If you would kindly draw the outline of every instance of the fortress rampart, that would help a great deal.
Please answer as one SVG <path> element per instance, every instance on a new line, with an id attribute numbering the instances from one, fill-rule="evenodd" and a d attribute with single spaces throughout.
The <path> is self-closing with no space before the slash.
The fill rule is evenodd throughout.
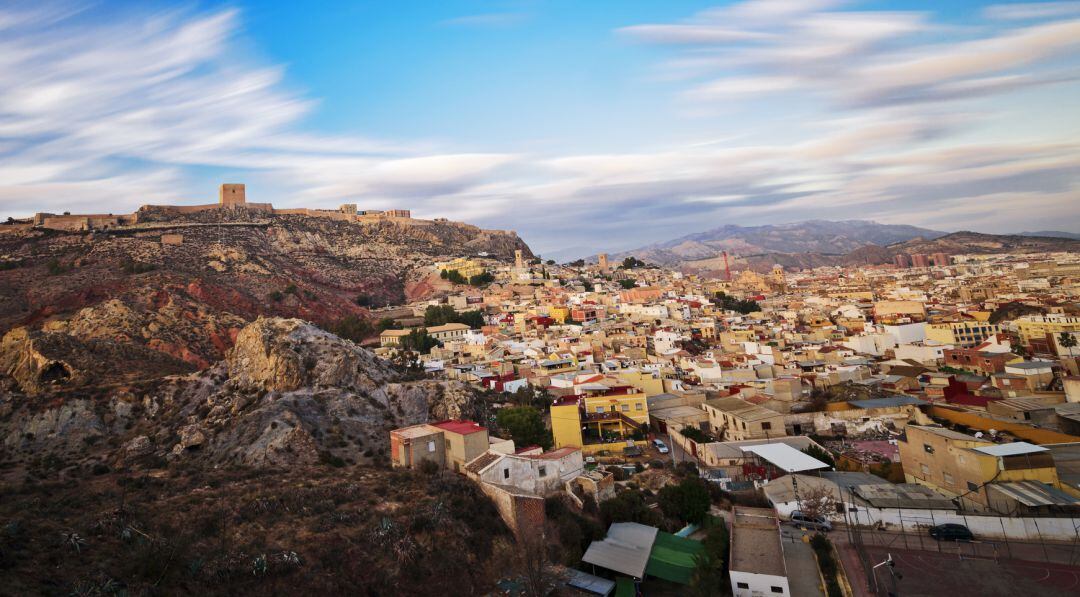
<path id="1" fill-rule="evenodd" d="M 219 186 L 219 203 L 196 205 L 145 205 L 133 214 L 68 214 L 36 213 L 32 220 L 32 226 L 49 229 L 71 231 L 103 230 L 140 225 L 140 214 L 152 211 L 180 214 L 190 214 L 208 211 L 237 208 L 274 215 L 300 215 L 346 221 L 363 222 L 386 218 L 411 219 L 411 210 L 358 210 L 356 204 L 345 204 L 335 210 L 300 208 L 274 209 L 271 203 L 247 203 L 245 185 L 230 183 Z"/>

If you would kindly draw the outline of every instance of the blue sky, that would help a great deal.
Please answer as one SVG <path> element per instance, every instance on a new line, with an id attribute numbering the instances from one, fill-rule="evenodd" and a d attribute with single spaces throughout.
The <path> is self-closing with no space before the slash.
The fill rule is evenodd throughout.
<path id="1" fill-rule="evenodd" d="M 726 224 L 778 223 L 813 218 L 863 218 L 950 230 L 1080 230 L 1080 2 L 844 2 L 833 0 L 750 0 L 742 2 L 549 1 L 420 1 L 382 2 L 213 2 L 11 3 L 0 6 L 0 214 L 22 216 L 39 210 L 124 212 L 146 203 L 203 203 L 222 181 L 246 182 L 252 199 L 287 206 L 331 207 L 347 201 L 373 208 L 408 207 L 421 217 L 446 217 L 519 232 L 539 253 L 561 257 L 628 248 Z"/>

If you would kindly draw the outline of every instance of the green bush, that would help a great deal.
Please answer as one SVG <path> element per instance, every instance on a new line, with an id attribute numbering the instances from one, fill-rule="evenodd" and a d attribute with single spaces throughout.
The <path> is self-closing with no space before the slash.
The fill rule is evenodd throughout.
<path id="1" fill-rule="evenodd" d="M 819 568 L 825 580 L 827 592 L 829 597 L 843 597 L 843 592 L 837 579 L 838 567 L 832 545 L 828 538 L 823 533 L 816 533 L 811 537 L 810 544 L 817 556 Z"/>

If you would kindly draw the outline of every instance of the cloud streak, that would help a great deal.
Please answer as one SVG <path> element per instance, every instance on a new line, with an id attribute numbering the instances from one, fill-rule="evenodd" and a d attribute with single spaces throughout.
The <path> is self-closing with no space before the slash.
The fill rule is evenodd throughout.
<path id="1" fill-rule="evenodd" d="M 129 14 L 114 23 L 86 26 L 61 7 L 17 11 L 0 7 L 0 206 L 7 215 L 24 215 L 38 210 L 125 211 L 144 203 L 205 202 L 213 190 L 194 186 L 201 170 L 211 168 L 277 194 L 266 198 L 280 205 L 334 206 L 348 199 L 372 208 L 404 207 L 426 217 L 443 216 L 520 232 L 540 253 L 566 248 L 624 249 L 728 223 L 757 224 L 815 218 L 869 218 L 949 229 L 980 227 L 987 230 L 1080 228 L 1080 149 L 1076 108 L 1064 102 L 1049 108 L 1057 118 L 1014 132 L 1022 104 L 1008 97 L 1058 85 L 1075 91 L 1080 55 L 1080 25 L 1073 2 L 990 6 L 978 26 L 956 28 L 922 12 L 848 11 L 833 1 L 755 0 L 706 11 L 672 23 L 641 23 L 616 31 L 619 40 L 654 46 L 671 57 L 657 65 L 676 88 L 675 108 L 725 109 L 728 117 L 704 116 L 699 137 L 673 142 L 648 138 L 619 152 L 595 153 L 567 144 L 558 152 L 498 151 L 413 140 L 313 133 L 303 119 L 319 109 L 318 101 L 286 85 L 283 67 L 239 60 L 232 48 L 243 32 L 240 12 Z M 730 127 L 744 120 L 768 125 L 783 118 L 782 136 L 732 134 Z M 479 15 L 447 26 L 496 26 L 499 15 Z"/>

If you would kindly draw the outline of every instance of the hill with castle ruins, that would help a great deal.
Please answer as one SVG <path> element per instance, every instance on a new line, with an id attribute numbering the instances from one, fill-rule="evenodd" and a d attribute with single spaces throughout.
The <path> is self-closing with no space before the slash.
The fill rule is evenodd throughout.
<path id="1" fill-rule="evenodd" d="M 145 206 L 132 214 L 60 215 L 41 213 L 26 221 L 11 221 L 0 228 L 0 336 L 20 327 L 32 332 L 64 332 L 82 339 L 117 339 L 201 370 L 221 358 L 243 325 L 260 316 L 296 317 L 328 327 L 348 316 L 370 318 L 371 307 L 406 303 L 449 289 L 433 264 L 457 257 L 483 255 L 488 259 L 510 261 L 519 249 L 526 258 L 533 254 L 515 232 L 489 230 L 451 221 L 414 219 L 408 210 L 364 211 L 349 203 L 337 210 L 277 209 L 268 204 L 247 202 L 243 185 L 221 185 L 219 203 L 191 206 Z"/>

